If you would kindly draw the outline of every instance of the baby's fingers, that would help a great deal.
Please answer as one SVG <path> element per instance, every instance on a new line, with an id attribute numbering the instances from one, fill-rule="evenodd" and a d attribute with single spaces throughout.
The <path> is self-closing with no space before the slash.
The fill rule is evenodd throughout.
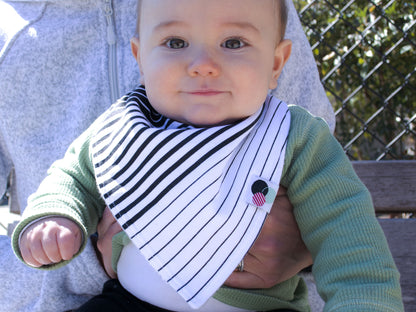
<path id="1" fill-rule="evenodd" d="M 70 220 L 62 217 L 52 217 L 40 220 L 28 227 L 22 235 L 19 245 L 21 254 L 24 261 L 28 264 L 35 267 L 39 267 L 43 265 L 48 265 L 54 263 L 58 263 L 64 260 L 70 260 L 79 251 L 82 241 L 82 235 L 80 229 L 77 224 Z"/>
<path id="2" fill-rule="evenodd" d="M 50 229 L 50 228 L 44 233 L 42 241 L 42 248 L 46 255 L 50 261 L 50 263 L 57 263 L 63 260 L 59 249 L 57 237 L 59 234 L 59 228 L 54 228 Z"/>
<path id="3" fill-rule="evenodd" d="M 78 226 L 77 228 L 76 224 L 74 228 L 68 227 L 61 227 L 60 231 L 57 233 L 56 237 L 57 245 L 59 249 L 58 251 L 60 256 L 62 260 L 69 260 L 79 251 L 81 244 L 81 236 Z"/>
<path id="4" fill-rule="evenodd" d="M 26 248 L 21 248 L 21 255 L 24 261 L 29 265 L 35 267 L 41 267 L 43 264 L 35 259 L 30 250 Z M 46 255 L 45 254 L 44 259 L 46 259 Z"/>
<path id="5" fill-rule="evenodd" d="M 39 267 L 43 265 L 50 264 L 51 262 L 47 255 L 43 249 L 42 242 L 42 231 L 37 231 L 34 229 L 23 234 L 20 243 L 20 250 L 23 260 L 28 264 L 35 267 Z"/>

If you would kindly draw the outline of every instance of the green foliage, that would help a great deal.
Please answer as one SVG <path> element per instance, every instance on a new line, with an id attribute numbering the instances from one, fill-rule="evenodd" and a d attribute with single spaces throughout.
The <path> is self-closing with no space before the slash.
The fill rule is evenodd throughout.
<path id="1" fill-rule="evenodd" d="M 336 112 L 337 122 L 336 135 L 352 159 L 415 159 L 416 130 L 416 0 L 365 1 L 361 0 L 340 1 L 330 0 L 310 0 L 308 1 L 294 1 L 313 50 L 324 86 Z"/>

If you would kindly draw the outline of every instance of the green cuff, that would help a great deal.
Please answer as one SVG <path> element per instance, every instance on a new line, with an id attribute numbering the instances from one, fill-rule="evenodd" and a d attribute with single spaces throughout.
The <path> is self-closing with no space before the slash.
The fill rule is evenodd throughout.
<path id="1" fill-rule="evenodd" d="M 295 276 L 290 279 L 274 286 L 268 289 L 239 289 L 223 286 L 214 294 L 214 298 L 226 304 L 244 309 L 260 311 L 271 311 L 283 309 L 287 309 L 305 312 L 311 312 L 307 295 L 307 286 L 303 279 L 298 276 Z"/>
<path id="2" fill-rule="evenodd" d="M 88 234 L 87 230 L 80 221 L 80 220 L 72 215 L 68 214 L 60 213 L 55 214 L 43 213 L 38 213 L 34 215 L 26 218 L 19 222 L 12 234 L 11 241 L 12 247 L 14 252 L 18 259 L 27 265 L 23 259 L 20 250 L 19 246 L 20 240 L 20 235 L 26 230 L 28 226 L 32 224 L 33 222 L 38 221 L 44 218 L 53 217 L 61 217 L 66 218 L 72 221 L 78 225 L 82 234 L 82 242 L 81 246 L 79 250 L 70 260 L 66 260 L 56 263 L 49 265 L 44 265 L 40 267 L 36 267 L 36 269 L 45 270 L 49 270 L 56 269 L 62 267 L 70 262 L 74 258 L 78 256 L 85 249 L 87 242 Z"/>
<path id="3" fill-rule="evenodd" d="M 123 247 L 130 243 L 130 239 L 124 231 L 122 231 L 112 237 L 112 266 L 113 270 L 117 273 L 117 266 Z"/>

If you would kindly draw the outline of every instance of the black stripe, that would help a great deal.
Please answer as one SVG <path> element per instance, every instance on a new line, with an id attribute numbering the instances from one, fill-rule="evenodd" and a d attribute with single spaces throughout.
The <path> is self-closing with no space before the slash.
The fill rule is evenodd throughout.
<path id="1" fill-rule="evenodd" d="M 128 97 L 126 96 L 111 106 L 109 110 L 105 113 L 105 117 L 103 121 L 104 125 L 96 131 L 96 133 L 100 133 L 106 129 L 114 125 L 121 117 L 126 108 L 125 104 Z M 110 122 L 108 120 L 117 115 L 122 115 L 118 118 Z M 96 147 L 102 139 L 101 138 L 93 144 L 92 147 Z"/>
<path id="2" fill-rule="evenodd" d="M 136 150 L 135 154 L 131 157 L 125 166 L 116 173 L 116 174 L 100 184 L 100 187 L 103 187 L 110 183 L 125 173 L 134 162 L 140 155 L 143 150 L 153 139 L 155 137 L 163 131 L 162 128 L 151 133 L 151 135 L 141 144 L 141 148 Z M 121 155 L 112 163 L 110 167 L 106 169 L 103 173 L 100 173 L 100 176 L 103 175 L 112 169 L 113 165 L 117 165 L 124 157 L 137 140 L 147 129 L 146 127 L 141 128 L 129 142 L 123 150 Z M 104 196 L 106 198 L 112 194 L 107 192 Z M 112 190 L 115 191 L 119 188 Z"/>
<path id="3" fill-rule="evenodd" d="M 279 135 L 283 122 L 281 122 L 279 126 L 279 129 L 276 136 L 275 135 L 274 140 L 270 147 L 270 149 L 268 152 L 266 160 L 264 161 L 262 169 L 260 173 L 260 176 L 263 175 L 264 170 L 268 160 L 271 154 L 276 141 Z M 280 102 L 274 111 L 272 117 L 269 122 L 266 129 L 265 134 L 269 132 L 270 127 L 271 127 L 275 120 L 276 115 L 282 102 Z M 261 141 L 260 146 L 263 144 L 265 136 L 264 135 Z M 271 176 L 267 178 L 271 179 Z"/>
<path id="4" fill-rule="evenodd" d="M 286 136 L 286 138 L 284 142 L 281 147 L 278 159 L 272 173 L 271 172 L 271 177 L 273 177 L 276 173 L 276 171 L 281 161 L 281 158 L 283 154 L 283 151 L 287 144 L 288 140 L 288 136 Z M 289 110 L 287 110 L 284 117 L 282 123 L 281 121 L 281 125 L 279 128 L 279 132 L 280 134 L 281 127 L 286 119 L 287 116 L 289 112 Z M 273 145 L 273 147 L 275 143 L 274 141 Z"/>
<path id="5" fill-rule="evenodd" d="M 227 195 L 219 207 L 216 212 L 201 228 L 196 235 L 193 236 L 183 247 L 176 255 L 171 258 L 168 262 L 172 261 L 180 252 L 182 250 L 188 245 L 190 244 L 194 237 L 200 233 L 218 214 L 218 213 L 224 205 L 228 197 L 228 195 Z M 238 167 L 231 186 L 230 185 L 230 189 L 233 189 L 234 185 L 235 185 L 237 176 L 240 171 L 240 169 L 244 159 L 245 159 L 248 151 L 248 149 L 246 149 L 243 156 L 243 160 L 242 161 L 238 163 Z M 230 218 L 234 211 L 236 207 L 236 204 L 235 204 L 228 217 L 218 229 L 219 230 L 223 228 L 226 224 Z M 234 157 L 224 176 L 227 176 L 229 171 L 232 167 L 235 161 L 236 161 L 236 157 Z M 240 189 L 240 192 L 239 197 L 241 197 L 241 192 L 242 194 L 243 189 Z M 215 235 L 215 233 L 214 233 L 208 241 L 210 241 Z M 255 135 L 251 138 L 251 142 L 255 139 Z M 242 147 L 240 144 L 239 151 L 241 151 Z M 203 248 L 202 248 L 196 253 L 198 254 Z M 256 128 L 255 133 L 259 132 Z M 248 178 L 248 174 L 247 173 L 246 179 Z M 252 161 L 252 165 L 251 166 L 253 165 L 254 161 Z M 187 226 L 185 224 L 184 228 Z M 235 154 L 238 155 L 238 153 Z M 177 274 L 179 273 L 178 271 Z"/>
<path id="6" fill-rule="evenodd" d="M 191 301 L 194 298 L 199 294 L 214 277 L 219 271 L 224 264 L 229 258 L 234 251 L 241 242 L 242 239 L 250 226 L 251 225 L 249 225 L 244 233 L 241 237 L 239 241 L 235 246 L 235 247 L 228 255 L 224 260 L 222 264 L 220 265 L 216 271 L 206 282 L 192 297 L 187 300 L 187 302 Z M 208 260 L 202 268 L 197 272 L 195 274 L 190 280 L 179 289 L 176 291 L 179 291 L 194 279 L 196 276 L 209 261 Z M 272 120 L 270 121 L 266 131 L 265 130 L 265 134 L 267 133 L 272 122 L 278 109 L 278 107 L 274 112 Z M 282 155 L 283 148 L 286 144 L 288 139 L 286 136 L 286 139 L 280 151 L 278 162 L 280 162 L 281 155 Z M 277 135 L 274 140 L 270 147 L 269 156 L 275 144 Z M 283 119 L 283 120 L 287 117 L 288 110 L 287 110 Z M 282 121 L 279 128 L 279 132 L 277 133 L 280 133 L 281 126 L 283 122 L 284 121 Z M 260 143 L 260 147 L 262 143 L 263 143 L 265 135 Z M 254 163 L 256 156 L 257 158 L 257 152 L 256 155 L 252 163 Z M 210 260 L 216 254 L 214 253 L 211 257 Z M 275 171 L 278 166 L 279 165 L 276 165 L 274 171 Z M 264 218 L 263 223 L 263 225 L 265 220 Z M 263 166 L 263 170 L 264 168 L 266 166 Z M 241 192 L 239 196 L 240 198 L 241 194 Z M 249 172 L 251 169 L 250 167 Z M 280 102 L 279 105 L 280 107 Z"/>
<path id="7" fill-rule="evenodd" d="M 233 249 L 229 254 L 224 260 L 214 273 L 191 298 L 187 299 L 187 302 L 191 301 L 194 298 L 199 294 L 214 277 L 228 260 L 231 254 L 233 254 L 238 245 L 240 244 L 247 231 L 250 227 L 252 223 L 257 211 L 254 211 L 253 215 L 251 217 L 250 221 L 243 234 L 244 235 L 241 235 L 239 240 Z M 178 289 L 177 288 L 177 292 L 178 292 L 184 287 L 192 281 L 206 265 L 209 261 L 207 261 L 201 269 L 197 271 L 191 279 Z M 214 255 L 216 254 L 225 242 L 225 240 L 217 249 Z M 241 217 L 238 224 L 241 222 L 242 218 Z M 246 210 L 244 211 L 247 211 L 248 206 L 246 206 Z M 209 259 L 210 260 L 211 260 L 213 256 Z M 245 216 L 245 213 L 242 215 Z M 251 246 L 249 246 L 248 250 Z M 264 220 L 263 223 L 264 225 Z"/>
<path id="8" fill-rule="evenodd" d="M 157 161 L 147 172 L 151 172 L 155 170 L 165 162 L 169 158 L 173 156 L 182 146 L 184 144 L 195 138 L 199 135 L 201 131 L 199 131 L 185 138 L 178 144 Z M 125 180 L 121 182 L 115 187 L 104 195 L 105 198 L 109 197 L 109 196 L 122 187 L 123 187 L 136 177 L 139 172 L 141 171 L 144 166 L 153 156 L 149 154 L 144 162 L 140 164 L 130 176 Z M 110 205 L 117 205 L 129 197 L 132 193 L 136 191 L 139 186 L 144 183 L 149 176 L 146 172 L 142 177 L 130 190 L 126 192 Z M 165 145 L 159 143 L 158 147 L 161 148 Z M 165 177 L 170 172 L 168 169 L 165 173 Z M 141 198 L 145 198 L 144 194 Z M 151 134 L 154 135 L 155 131 Z M 156 184 L 154 182 L 153 186 Z"/>
<path id="9" fill-rule="evenodd" d="M 146 129 L 146 128 L 142 127 L 129 142 L 123 150 L 119 157 L 112 163 L 110 165 L 108 168 L 98 173 L 97 174 L 97 178 L 103 176 L 109 172 L 113 167 L 115 165 L 119 164 L 119 163 L 124 157 L 128 151 L 132 146 L 137 139 Z M 111 158 L 121 145 L 121 142 L 114 147 L 114 148 L 106 158 L 98 163 L 96 166 L 96 168 L 105 164 Z M 143 123 L 138 123 L 131 126 L 134 127 L 137 125 L 142 124 L 143 126 Z M 128 137 L 129 131 L 124 138 L 123 136 L 123 142 L 126 138 L 127 135 Z M 104 182 L 103 184 L 104 186 L 108 183 Z"/>
<path id="10" fill-rule="evenodd" d="M 219 271 L 222 267 L 228 260 L 230 255 L 234 252 L 237 247 L 241 242 L 247 231 L 249 229 L 252 222 L 254 218 L 255 214 L 253 214 L 251 221 L 246 229 L 246 230 L 242 236 L 241 234 L 241 237 L 239 241 L 236 245 L 235 247 L 229 255 L 223 262 L 214 273 L 205 283 L 191 298 L 187 299 L 187 303 L 188 302 L 195 298 L 218 273 Z M 264 224 L 266 217 L 264 219 L 261 227 L 260 228 L 261 231 L 261 229 Z M 257 237 L 260 233 L 260 231 L 257 233 Z M 247 249 L 248 250 L 250 249 L 252 245 Z M 253 244 L 255 240 L 254 240 L 252 244 Z"/>
<path id="11" fill-rule="evenodd" d="M 165 146 L 166 144 L 172 140 L 184 131 L 176 131 L 161 141 L 153 150 L 153 154 L 149 154 L 125 180 L 121 182 L 111 190 L 104 195 L 105 198 L 107 198 L 122 187 L 126 185 L 137 176 L 137 175 L 143 168 L 153 158 L 155 153 Z M 119 178 L 123 174 L 128 171 L 130 167 L 134 164 L 136 160 L 147 146 L 161 133 L 165 130 L 157 130 L 152 133 L 140 146 L 140 147 L 131 158 L 127 164 L 121 169 L 112 177 L 103 183 L 103 185 L 106 185 L 114 180 Z M 139 185 L 145 181 L 141 180 L 135 185 Z M 149 171 L 156 169 L 155 164 Z M 142 179 L 146 179 L 148 175 L 143 175 Z M 181 142 L 182 143 L 189 139 L 189 137 Z M 176 147 L 178 148 L 180 145 L 179 143 Z M 140 130 L 145 130 L 144 128 Z"/>
<path id="12" fill-rule="evenodd" d="M 181 181 L 207 159 L 220 150 L 225 146 L 242 135 L 254 125 L 257 119 L 253 123 L 238 132 L 212 149 L 210 152 L 205 155 L 179 176 L 164 190 L 149 204 L 128 221 L 123 224 L 123 229 L 127 229 L 132 224 L 142 216 L 154 205 L 169 192 L 172 187 Z M 215 133 L 197 145 L 174 164 L 166 172 L 153 182 L 151 186 L 144 192 L 145 193 L 127 207 L 121 211 L 115 217 L 119 218 L 144 198 L 148 192 L 163 180 L 172 171 L 190 157 L 197 151 L 214 138 L 218 136 L 233 126 L 221 127 L 216 133 Z M 119 200 L 113 204 L 115 204 L 115 205 L 119 204 Z"/>
<path id="13" fill-rule="evenodd" d="M 95 168 L 98 168 L 104 165 L 117 151 L 122 145 L 134 128 L 138 126 L 138 125 L 142 125 L 146 126 L 146 123 L 142 122 L 138 122 L 131 125 L 126 133 L 116 145 L 113 149 L 113 150 L 107 153 L 108 154 L 106 158 L 95 164 Z M 99 151 L 92 156 L 97 157 L 108 149 L 112 142 L 110 142 Z M 101 172 L 96 176 L 99 177 L 105 174 L 110 169 L 106 169 L 108 170 Z M 120 128 L 120 130 L 112 137 L 117 137 L 122 131 L 125 128 Z M 139 133 L 143 132 L 146 128 L 139 129 Z M 122 155 L 124 155 L 128 152 L 123 150 Z M 130 144 L 126 145 L 126 149 L 130 148 Z M 128 123 L 132 121 L 133 120 L 129 120 L 125 122 Z M 134 136 L 136 137 L 139 135 L 137 134 Z"/>
<path id="14" fill-rule="evenodd" d="M 143 248 L 149 243 L 157 236 L 179 216 L 182 212 L 207 189 L 216 182 L 217 182 L 220 177 L 216 179 L 209 185 L 202 190 L 187 204 L 184 207 L 166 226 L 162 228 L 160 232 L 154 235 L 148 242 L 138 248 L 141 249 Z M 172 200 L 170 204 L 168 205 L 162 210 L 151 220 L 144 226 L 142 227 L 140 231 L 130 237 L 132 239 L 143 231 L 149 226 L 151 225 L 153 221 L 169 208 L 176 200 L 186 192 L 185 188 L 176 198 Z M 230 155 L 227 155 L 222 159 L 208 169 L 205 173 L 200 176 L 191 184 L 190 184 L 188 188 L 189 188 L 199 181 L 207 173 L 212 169 L 225 160 Z M 200 209 L 203 210 L 203 208 Z"/>
<path id="15" fill-rule="evenodd" d="M 121 131 L 125 128 L 128 123 L 135 119 L 141 119 L 145 120 L 146 119 L 142 116 L 133 115 L 133 116 L 127 119 L 122 127 L 119 127 L 118 131 L 115 134 L 111 133 L 108 134 L 99 139 L 98 141 L 93 144 L 93 148 L 95 148 L 98 144 L 106 139 L 111 135 L 113 139 L 114 138 L 117 137 Z M 127 107 L 132 105 L 128 105 L 122 110 L 123 114 L 120 113 L 120 116 L 116 119 L 115 120 L 108 123 L 109 124 L 113 125 L 118 122 L 125 117 L 140 111 L 139 109 L 131 109 L 126 112 Z M 96 152 L 93 156 L 96 157 L 103 153 L 111 144 L 111 141 L 110 143 L 103 147 L 102 147 L 100 151 Z M 105 125 L 100 131 L 104 130 L 106 127 Z M 137 104 L 133 106 L 137 107 Z M 147 124 L 145 123 L 141 123 L 145 125 Z M 131 129 L 128 130 L 131 131 Z"/>
<path id="16" fill-rule="evenodd" d="M 223 224 L 219 227 L 216 230 L 211 236 L 210 238 L 206 240 L 204 244 L 200 248 L 187 263 L 184 264 L 181 269 L 180 269 L 172 276 L 167 280 L 168 283 L 174 278 L 193 261 L 193 260 L 218 233 L 228 222 L 233 215 L 236 207 L 236 204 L 227 218 Z M 194 276 L 192 277 L 183 285 L 176 291 L 178 291 L 184 287 L 193 280 L 194 277 L 210 262 L 213 257 L 218 251 L 228 240 L 228 239 L 236 229 L 241 222 L 244 217 L 248 207 L 247 205 L 244 212 L 235 226 L 232 230 L 230 234 L 225 238 L 216 250 L 200 268 Z M 175 257 L 179 255 L 182 251 L 209 223 L 208 221 L 204 226 L 200 228 L 198 232 L 178 251 L 178 253 L 173 256 L 162 268 L 172 261 Z M 209 221 L 212 221 L 218 213 L 220 209 L 219 208 L 215 214 Z M 161 269 L 157 270 L 160 271 Z"/>
<path id="17" fill-rule="evenodd" d="M 246 149 L 244 153 L 242 161 L 238 165 L 234 179 L 230 189 L 234 187 L 238 173 L 243 162 L 247 155 L 248 149 Z M 229 220 L 234 211 L 236 207 L 236 203 L 230 214 L 224 222 L 207 242 L 211 240 L 215 236 L 218 231 L 224 227 Z M 257 149 L 256 154 L 252 158 L 250 168 L 247 170 L 246 181 L 248 178 L 251 170 L 259 153 L 260 149 Z M 212 221 L 220 209 L 221 209 L 228 197 L 227 195 L 217 212 L 200 230 L 200 231 L 207 226 L 208 223 Z M 267 131 L 273 120 L 273 117 L 269 122 L 268 128 L 263 134 L 261 142 L 259 145 L 260 147 L 263 143 L 267 133 Z M 239 198 L 242 196 L 243 188 L 241 188 L 238 197 Z M 222 244 L 226 242 L 233 232 L 233 230 L 228 237 L 224 240 Z M 211 258 L 216 254 L 214 253 L 205 264 L 204 267 L 208 263 Z M 181 269 L 181 270 L 174 275 L 175 276 L 182 270 L 184 269 L 189 262 Z M 233 165 L 232 163 L 227 170 L 230 170 Z M 196 253 L 197 254 L 202 251 L 203 247 Z M 189 244 L 193 240 L 191 239 L 185 246 Z M 253 135 L 252 140 L 258 135 Z M 187 283 L 191 282 L 193 278 L 191 278 Z M 228 259 L 232 252 L 230 252 L 227 258 Z M 257 128 L 255 134 L 259 133 Z M 252 155 L 248 155 L 249 158 Z M 274 114 L 275 116 L 276 110 Z M 202 266 L 200 270 L 203 268 Z M 181 286 L 184 287 L 185 285 Z M 173 259 L 169 260 L 170 261 Z"/>
<path id="18" fill-rule="evenodd" d="M 93 149 L 94 148 L 101 143 L 101 142 L 106 140 L 110 135 L 110 133 L 107 134 L 100 138 L 92 144 Z M 103 131 L 103 130 L 112 126 L 116 123 L 122 118 L 120 117 L 112 121 L 107 123 L 105 127 L 104 127 L 99 131 Z M 92 155 L 95 157 L 97 154 Z"/>
<path id="19" fill-rule="evenodd" d="M 210 204 L 215 198 L 214 196 L 210 201 L 206 204 L 186 223 L 170 240 L 148 259 L 149 262 L 152 259 L 165 249 L 176 237 L 180 235 L 185 228 Z M 162 229 L 157 233 L 147 242 L 142 246 L 138 249 L 142 249 L 147 245 L 154 239 L 169 225 L 189 206 L 186 206 Z M 170 259 L 167 263 L 157 270 L 159 271 L 161 270 L 174 259 L 176 255 Z M 194 198 L 192 200 L 188 205 L 198 198 L 205 190 L 205 189 L 202 191 Z M 219 177 L 211 183 L 207 188 L 208 188 L 218 181 L 220 177 Z M 185 248 L 188 244 L 182 247 Z M 198 235 L 199 231 L 198 233 L 194 236 Z"/>

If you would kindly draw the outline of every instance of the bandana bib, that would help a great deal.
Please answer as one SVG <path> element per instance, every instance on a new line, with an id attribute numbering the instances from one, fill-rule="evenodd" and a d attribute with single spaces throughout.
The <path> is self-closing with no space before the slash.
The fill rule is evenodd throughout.
<path id="1" fill-rule="evenodd" d="M 245 120 L 230 125 L 201 128 L 189 126 L 160 115 L 150 106 L 143 87 L 128 94 L 110 108 L 102 117 L 102 126 L 92 140 L 93 159 L 98 187 L 106 203 L 130 239 L 160 276 L 195 309 L 202 306 L 216 291 L 234 270 L 256 239 L 276 196 L 281 175 L 290 123 L 290 114 L 286 104 L 269 96 L 260 110 Z"/>

